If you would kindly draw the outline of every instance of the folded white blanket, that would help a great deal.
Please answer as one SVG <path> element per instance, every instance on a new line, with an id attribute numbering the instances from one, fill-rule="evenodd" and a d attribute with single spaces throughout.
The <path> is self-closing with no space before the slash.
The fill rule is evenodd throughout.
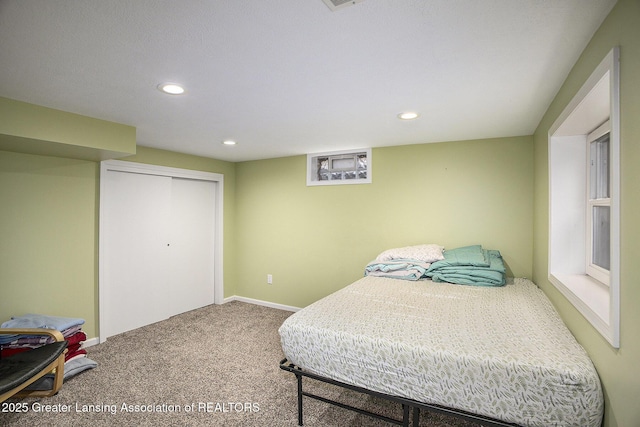
<path id="1" fill-rule="evenodd" d="M 382 262 L 375 260 L 370 262 L 365 268 L 364 276 L 370 276 L 389 277 L 407 280 L 418 280 L 425 274 L 431 263 L 410 259 L 397 259 L 390 261 L 382 261 Z"/>

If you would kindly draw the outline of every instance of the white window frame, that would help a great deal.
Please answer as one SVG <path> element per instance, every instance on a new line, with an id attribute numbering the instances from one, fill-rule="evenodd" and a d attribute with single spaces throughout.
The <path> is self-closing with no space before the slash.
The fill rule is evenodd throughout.
<path id="1" fill-rule="evenodd" d="M 549 161 L 549 224 L 548 279 L 574 306 L 614 348 L 620 348 L 620 93 L 619 48 L 615 47 L 610 51 L 549 129 L 548 151 Z M 590 251 L 590 227 L 587 220 L 588 190 L 588 135 L 609 119 L 610 124 L 609 158 L 610 234 L 610 265 L 608 283 L 588 273 L 585 252 Z"/>
<path id="2" fill-rule="evenodd" d="M 354 184 L 370 184 L 372 181 L 372 162 L 371 148 L 364 149 L 346 150 L 307 154 L 307 186 L 345 185 Z M 335 169 L 329 168 L 329 173 L 334 172 L 338 173 L 345 172 L 356 171 L 356 177 L 351 179 L 340 179 L 318 180 L 318 158 L 327 157 L 331 165 L 334 161 L 354 157 L 354 167 L 345 169 L 339 168 Z M 357 171 L 357 156 L 363 154 L 366 156 L 366 178 L 359 178 Z"/>
<path id="3" fill-rule="evenodd" d="M 590 165 L 593 160 L 590 154 L 590 147 L 591 143 L 608 133 L 610 134 L 610 121 L 607 121 L 587 136 L 587 183 L 586 218 L 587 228 L 586 226 L 587 247 L 585 253 L 585 264 L 586 274 L 608 286 L 610 283 L 610 271 L 598 265 L 593 262 L 593 237 L 594 233 L 593 212 L 593 208 L 597 206 L 602 206 L 611 207 L 611 197 L 591 199 L 590 195 L 592 186 L 597 185 L 591 181 Z M 609 168 L 609 175 L 613 173 L 612 168 Z M 611 175 L 608 181 L 610 188 L 611 179 Z"/>

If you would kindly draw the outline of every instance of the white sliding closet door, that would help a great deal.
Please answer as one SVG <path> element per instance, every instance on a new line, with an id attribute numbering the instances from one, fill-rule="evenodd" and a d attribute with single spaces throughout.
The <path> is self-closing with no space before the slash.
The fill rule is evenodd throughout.
<path id="1" fill-rule="evenodd" d="M 170 236 L 171 270 L 169 275 L 170 281 L 171 315 L 173 315 L 214 303 L 214 260 L 215 204 L 215 186 L 214 182 L 176 178 L 172 178 L 171 207 Z"/>
<path id="2" fill-rule="evenodd" d="M 105 268 L 103 277 L 107 282 L 100 285 L 104 286 L 102 310 L 104 309 L 101 333 L 107 337 L 165 319 L 170 315 L 167 305 L 169 298 L 168 278 L 165 267 L 168 261 L 169 239 L 167 225 L 169 224 L 171 195 L 171 178 L 167 177 L 123 172 L 110 172 L 107 176 L 102 178 L 108 180 L 106 199 L 109 205 L 104 219 L 104 226 L 100 237 L 104 242 L 103 264 Z"/>
<path id="3" fill-rule="evenodd" d="M 100 329 L 101 339 L 165 319 L 173 315 L 214 303 L 216 233 L 218 209 L 218 183 L 211 180 L 149 173 L 104 169 L 101 176 L 100 261 Z"/>

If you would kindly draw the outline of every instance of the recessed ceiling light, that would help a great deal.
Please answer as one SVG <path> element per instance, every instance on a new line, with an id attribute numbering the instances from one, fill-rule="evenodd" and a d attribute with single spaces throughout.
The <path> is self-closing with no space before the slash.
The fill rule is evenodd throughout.
<path id="1" fill-rule="evenodd" d="M 222 144 L 232 146 L 232 145 L 236 145 L 236 142 L 232 140 L 226 140 L 222 142 Z"/>
<path id="2" fill-rule="evenodd" d="M 158 84 L 158 89 L 165 93 L 173 95 L 177 95 L 185 93 L 185 89 L 181 86 L 177 84 L 173 83 L 163 83 L 159 85 Z"/>
<path id="3" fill-rule="evenodd" d="M 417 112 L 403 112 L 399 114 L 398 113 L 398 118 L 402 120 L 411 120 L 415 119 L 420 116 L 419 115 Z"/>

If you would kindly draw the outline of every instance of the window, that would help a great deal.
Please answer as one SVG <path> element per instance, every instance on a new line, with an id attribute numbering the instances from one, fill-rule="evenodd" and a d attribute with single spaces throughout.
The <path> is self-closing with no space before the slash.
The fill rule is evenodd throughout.
<path id="1" fill-rule="evenodd" d="M 619 123 L 619 48 L 614 48 L 599 65 L 549 130 L 549 246 L 548 273 L 550 281 L 614 347 L 619 348 L 620 250 L 620 146 Z"/>
<path id="2" fill-rule="evenodd" d="M 320 185 L 353 184 L 367 183 L 371 183 L 371 149 L 347 152 L 343 151 L 312 154 L 307 156 L 307 186 Z"/>
<path id="3" fill-rule="evenodd" d="M 609 286 L 610 254 L 610 210 L 611 212 L 609 155 L 610 147 L 610 129 L 609 120 L 587 136 L 588 151 L 587 164 L 588 172 L 586 213 L 588 242 L 586 253 L 586 274 Z"/>

